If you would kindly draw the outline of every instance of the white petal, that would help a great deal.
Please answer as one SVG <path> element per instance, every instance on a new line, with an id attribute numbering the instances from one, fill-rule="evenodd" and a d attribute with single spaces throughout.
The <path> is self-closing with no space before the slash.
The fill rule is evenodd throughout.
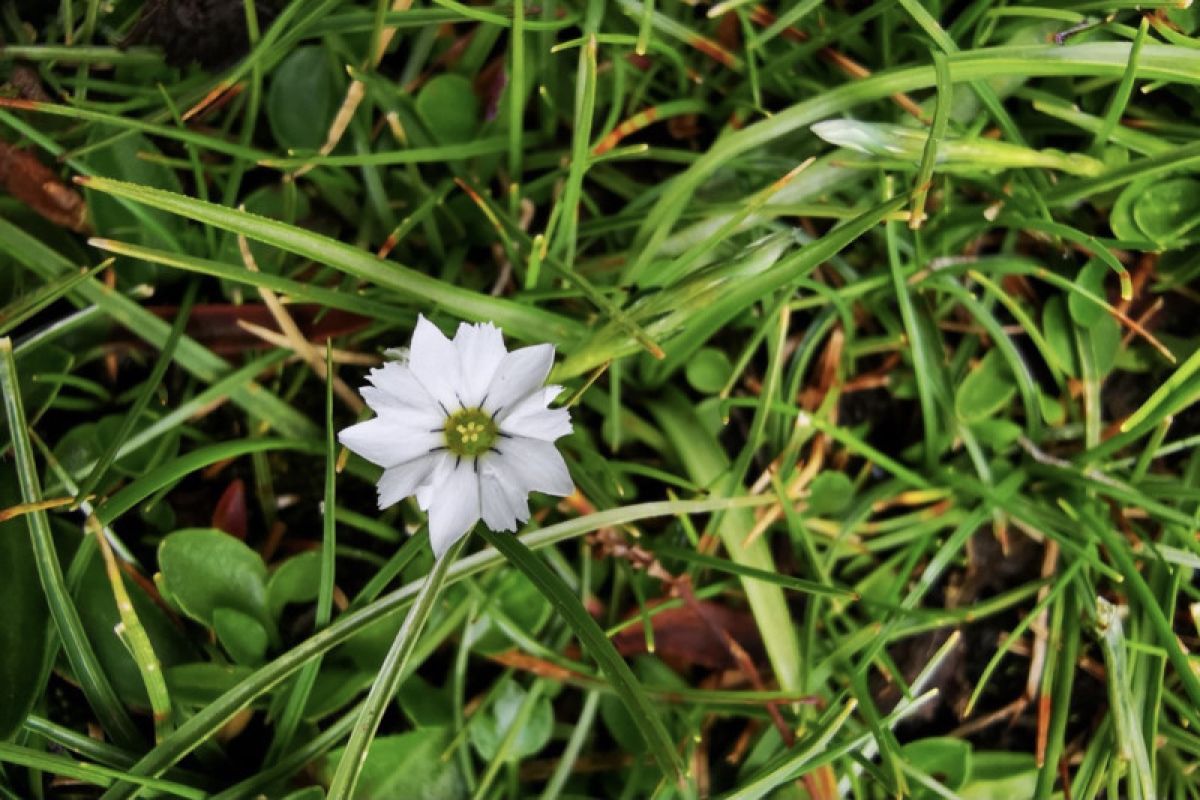
<path id="1" fill-rule="evenodd" d="M 444 430 L 446 415 L 436 403 L 421 389 L 427 403 L 420 405 L 405 405 L 391 395 L 371 386 L 363 386 L 360 392 L 367 404 L 381 417 L 397 420 L 411 428 L 425 432 Z"/>
<path id="2" fill-rule="evenodd" d="M 494 531 L 516 531 L 517 524 L 527 521 L 530 516 L 526 495 L 502 472 L 495 468 L 496 456 L 481 458 L 480 477 L 482 519 Z"/>
<path id="3" fill-rule="evenodd" d="M 561 390 L 561 386 L 549 386 L 540 391 L 536 391 L 519 400 L 498 417 L 499 428 L 504 433 L 515 436 L 520 436 L 551 441 L 572 432 L 569 412 L 565 409 L 548 409 L 548 404 Z"/>
<path id="4" fill-rule="evenodd" d="M 386 469 L 380 478 L 378 484 L 378 502 L 380 510 L 386 508 L 415 493 L 418 487 L 429 478 L 435 466 L 437 458 L 436 454 L 422 456 L 408 462 Z"/>
<path id="5" fill-rule="evenodd" d="M 522 491 L 538 491 L 557 496 L 567 496 L 574 492 L 574 485 L 562 456 L 554 445 L 544 441 L 519 436 L 501 439 L 498 447 L 494 451 L 498 456 L 494 462 L 495 470 L 503 473 Z"/>
<path id="6" fill-rule="evenodd" d="M 421 315 L 413 333 L 409 365 L 415 377 L 426 390 L 449 414 L 463 407 L 457 391 L 461 388 L 461 373 L 457 348 L 438 328 Z"/>
<path id="7" fill-rule="evenodd" d="M 384 467 L 392 467 L 412 460 L 445 445 L 445 435 L 440 430 L 435 433 L 409 420 L 404 414 L 390 413 L 349 427 L 339 433 L 339 441 L 349 449 L 371 462 Z"/>
<path id="8" fill-rule="evenodd" d="M 494 376 L 488 389 L 484 409 L 492 413 L 501 411 L 542 386 L 553 364 L 554 348 L 551 344 L 542 344 L 519 349 L 507 354 L 502 361 Z"/>
<path id="9" fill-rule="evenodd" d="M 473 461 L 459 460 L 447 478 L 436 490 L 428 513 L 430 542 L 436 557 L 440 558 L 452 544 L 465 535 L 480 518 L 480 485 Z"/>
<path id="10" fill-rule="evenodd" d="M 441 451 L 433 455 L 434 460 L 432 468 L 426 480 L 417 487 L 415 494 L 419 508 L 424 511 L 428 511 L 431 503 L 442 485 L 453 469 L 456 458 L 446 451 Z"/>
<path id="11" fill-rule="evenodd" d="M 498 367 L 507 353 L 500 330 L 490 323 L 474 324 L 461 323 L 452 342 L 457 349 L 462 373 L 461 399 L 464 405 L 470 408 L 479 406 Z"/>
<path id="12" fill-rule="evenodd" d="M 398 408 L 437 409 L 436 402 L 417 379 L 408 366 L 394 362 L 388 362 L 381 367 L 371 370 L 367 378 L 373 386 L 364 387 L 361 391 L 368 404 L 376 411 L 386 408 Z"/>

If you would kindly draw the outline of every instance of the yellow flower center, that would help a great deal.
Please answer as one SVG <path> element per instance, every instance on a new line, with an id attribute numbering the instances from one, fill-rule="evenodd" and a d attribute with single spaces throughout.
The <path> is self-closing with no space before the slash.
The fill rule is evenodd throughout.
<path id="1" fill-rule="evenodd" d="M 446 446 L 451 453 L 461 457 L 474 457 L 484 453 L 491 449 L 499 434 L 498 428 L 490 415 L 478 408 L 459 410 L 448 417 L 444 427 Z"/>

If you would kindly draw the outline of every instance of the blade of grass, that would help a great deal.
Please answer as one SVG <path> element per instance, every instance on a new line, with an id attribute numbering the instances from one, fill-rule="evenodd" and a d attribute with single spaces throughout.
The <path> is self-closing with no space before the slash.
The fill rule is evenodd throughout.
<path id="1" fill-rule="evenodd" d="M 735 162 L 742 153 L 761 147 L 789 133 L 823 119 L 838 115 L 865 102 L 936 85 L 933 66 L 896 68 L 836 87 L 719 139 L 711 148 L 684 172 L 672 179 L 639 227 L 623 277 L 624 282 L 638 283 L 697 189 L 717 169 Z M 954 83 L 987 80 L 1010 76 L 1121 76 L 1129 63 L 1130 44 L 1095 41 L 1066 48 L 1054 44 L 975 49 L 946 56 Z M 1195 84 L 1200 82 L 1200 51 L 1165 45 L 1145 45 L 1137 66 L 1138 77 Z M 1046 202 L 1070 203 L 1111 186 L 1080 181 L 1051 190 Z M 1176 153 L 1188 152 L 1182 159 L 1200 159 L 1200 144 L 1183 146 Z M 1133 168 L 1129 181 L 1139 172 Z M 1105 182 L 1106 176 L 1094 180 Z"/>
<path id="2" fill-rule="evenodd" d="M 112 258 L 90 268 L 80 268 L 77 272 L 66 274 L 48 281 L 29 294 L 19 297 L 0 309 L 0 336 L 8 334 L 11 330 L 47 307 L 67 293 L 82 281 L 95 275 L 112 264 Z"/>
<path id="3" fill-rule="evenodd" d="M 449 568 L 457 559 L 468 537 L 464 536 L 452 545 L 436 562 L 421 586 L 359 712 L 349 740 L 337 765 L 328 793 L 329 800 L 348 800 L 353 797 L 358 780 L 367 757 L 369 748 L 384 714 L 398 690 L 425 624 L 446 583 Z"/>
<path id="4" fill-rule="evenodd" d="M 93 491 L 116 458 L 117 452 L 131 434 L 160 384 L 168 368 L 174 361 L 178 344 L 186 327 L 199 285 L 198 281 L 191 280 L 176 312 L 176 317 L 148 378 L 143 384 L 138 395 L 102 454 L 91 468 L 90 472 L 80 481 L 76 496 L 77 502 L 86 498 Z"/>
<path id="5" fill-rule="evenodd" d="M 0 762 L 21 765 L 37 769 L 53 775 L 68 778 L 103 787 L 109 786 L 128 777 L 122 770 L 52 754 L 10 743 L 0 742 Z M 155 790 L 179 797 L 200 800 L 208 796 L 208 792 L 175 781 L 145 777 L 130 778 L 142 788 Z"/>
<path id="6" fill-rule="evenodd" d="M 571 628 L 588 654 L 598 663 L 627 709 L 663 774 L 672 780 L 681 780 L 685 774 L 684 766 L 658 712 L 650 702 L 631 670 L 571 589 L 518 538 L 503 533 L 495 534 L 482 525 L 479 530 L 482 537 L 513 566 L 522 572 L 550 603 Z"/>
<path id="7" fill-rule="evenodd" d="M 80 302 L 97 305 L 110 317 L 138 336 L 160 349 L 169 335 L 169 325 L 124 295 L 117 294 L 91 277 L 76 286 L 69 294 Z M 255 418 L 267 422 L 282 434 L 299 438 L 311 438 L 317 435 L 315 426 L 302 414 L 272 393 L 255 384 L 231 387 L 230 398 Z M 76 270 L 76 266 L 64 257 L 9 221 L 0 218 L 0 249 L 35 274 L 48 279 Z M 183 337 L 177 348 L 178 363 L 185 370 L 206 382 L 214 382 L 232 370 L 227 362 L 189 337 Z"/>
<path id="8" fill-rule="evenodd" d="M 122 747 L 133 749 L 140 747 L 141 736 L 105 673 L 85 632 L 64 578 L 45 511 L 39 510 L 27 515 L 38 575 L 46 596 L 46 600 L 69 662 L 89 703 L 105 731 Z M 0 337 L 0 384 L 23 502 L 34 504 L 42 501 L 39 478 L 28 434 L 11 340 Z"/>
<path id="9" fill-rule="evenodd" d="M 314 630 L 319 632 L 331 622 L 335 581 L 336 515 L 336 471 L 337 455 L 336 432 L 333 419 L 333 380 L 325 380 L 326 467 L 325 472 L 324 500 L 321 506 L 322 529 L 321 566 L 315 615 Z M 275 766 L 289 750 L 320 669 L 322 658 L 317 656 L 303 668 L 295 680 L 283 709 L 279 714 L 273 739 L 263 760 L 265 766 Z M 326 341 L 326 374 L 333 376 L 332 345 Z"/>
<path id="10" fill-rule="evenodd" d="M 356 278 L 374 283 L 402 296 L 441 306 L 467 319 L 493 322 L 519 339 L 560 342 L 570 341 L 580 330 L 579 322 L 517 302 L 460 288 L 393 262 L 386 262 L 354 246 L 320 234 L 253 214 L 200 201 L 167 191 L 101 178 L 81 181 L 93 190 L 132 200 L 254 239 L 327 265 Z"/>

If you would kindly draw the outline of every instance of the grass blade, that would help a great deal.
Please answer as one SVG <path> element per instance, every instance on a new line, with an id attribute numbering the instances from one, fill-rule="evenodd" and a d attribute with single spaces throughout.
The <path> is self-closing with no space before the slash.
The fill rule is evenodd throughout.
<path id="1" fill-rule="evenodd" d="M 104 672 L 86 635 L 67 586 L 54 544 L 45 510 L 34 510 L 27 517 L 38 572 L 50 611 L 67 657 L 88 701 L 104 729 L 121 746 L 134 749 L 141 741 L 141 736 Z M 22 496 L 25 503 L 36 504 L 42 500 L 39 478 L 28 434 L 18 378 L 10 338 L 0 338 L 0 384 Z"/>
<path id="2" fill-rule="evenodd" d="M 483 538 L 532 582 L 574 631 L 585 651 L 597 661 L 628 710 L 664 775 L 677 781 L 685 776 L 683 764 L 656 708 L 651 704 L 631 670 L 570 588 L 517 537 L 492 532 L 481 525 L 479 530 Z"/>

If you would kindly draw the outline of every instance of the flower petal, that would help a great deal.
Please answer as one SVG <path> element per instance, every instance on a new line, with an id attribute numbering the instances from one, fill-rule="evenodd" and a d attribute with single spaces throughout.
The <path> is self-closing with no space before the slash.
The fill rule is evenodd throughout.
<path id="1" fill-rule="evenodd" d="M 437 487 L 428 513 L 430 541 L 435 557 L 439 558 L 480 519 L 480 495 L 479 476 L 475 473 L 475 463 L 461 458 L 441 485 Z"/>
<path id="2" fill-rule="evenodd" d="M 514 403 L 540 388 L 548 375 L 553 363 L 554 347 L 548 343 L 519 349 L 507 354 L 501 362 L 488 388 L 483 408 L 493 414 L 501 412 Z"/>
<path id="3" fill-rule="evenodd" d="M 433 500 L 442 485 L 452 470 L 456 459 L 447 451 L 440 451 L 434 454 L 433 466 L 426 480 L 417 487 L 415 494 L 419 508 L 423 511 L 428 511 Z"/>
<path id="4" fill-rule="evenodd" d="M 523 492 L 538 491 L 557 496 L 567 496 L 573 493 L 575 487 L 562 456 L 553 444 L 530 438 L 516 436 L 500 440 L 500 445 L 493 451 L 497 456 L 494 460 L 494 469 L 503 473 Z"/>
<path id="5" fill-rule="evenodd" d="M 507 353 L 500 330 L 490 323 L 474 324 L 461 323 L 453 340 L 458 352 L 461 370 L 462 383 L 460 397 L 464 405 L 469 408 L 478 407 L 484 396 L 494 375 Z"/>
<path id="6" fill-rule="evenodd" d="M 390 413 L 354 425 L 341 431 L 338 438 L 343 445 L 372 463 L 385 467 L 393 467 L 427 454 L 444 445 L 444 434 L 440 431 L 435 433 L 414 423 L 401 414 Z"/>
<path id="7" fill-rule="evenodd" d="M 543 390 L 533 392 L 511 406 L 498 418 L 499 429 L 505 434 L 551 441 L 572 432 L 569 412 L 566 408 L 548 409 L 548 404 L 561 390 L 561 386 L 547 386 Z"/>
<path id="8" fill-rule="evenodd" d="M 429 478 L 436 464 L 437 456 L 433 454 L 423 456 L 385 470 L 378 482 L 378 502 L 380 510 L 386 508 L 415 493 L 420 485 Z"/>
<path id="9" fill-rule="evenodd" d="M 458 410 L 463 404 L 457 393 L 461 383 L 461 372 L 457 347 L 437 328 L 421 314 L 414 330 L 410 354 L 409 367 L 416 378 L 425 389 L 448 413 Z"/>
<path id="10" fill-rule="evenodd" d="M 409 408 L 438 410 L 436 402 L 417 379 L 409 367 L 399 362 L 387 362 L 383 366 L 371 370 L 367 378 L 373 386 L 364 387 L 360 390 L 368 405 L 378 412 L 384 408 Z"/>
<path id="11" fill-rule="evenodd" d="M 483 521 L 494 531 L 514 531 L 519 523 L 526 522 L 530 516 L 526 495 L 501 471 L 495 468 L 496 456 L 481 458 L 480 474 L 481 508 Z"/>

